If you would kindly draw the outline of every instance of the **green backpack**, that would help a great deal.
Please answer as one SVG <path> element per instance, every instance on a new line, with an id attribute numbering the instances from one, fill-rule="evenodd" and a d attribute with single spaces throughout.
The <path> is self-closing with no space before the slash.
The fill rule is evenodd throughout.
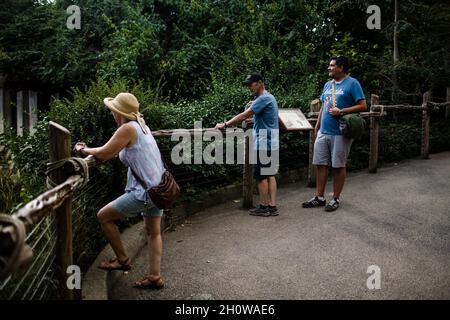
<path id="1" fill-rule="evenodd" d="M 350 139 L 359 139 L 363 134 L 366 129 L 366 122 L 359 113 L 350 113 L 342 116 L 340 120 L 341 122 L 340 126 L 343 136 Z"/>
<path id="2" fill-rule="evenodd" d="M 359 139 L 363 134 L 366 129 L 366 122 L 359 113 L 350 113 L 341 117 L 340 122 L 340 129 L 344 137 L 351 139 Z M 336 105 L 335 98 L 335 84 L 333 79 L 332 84 L 332 99 L 333 107 L 337 106 Z"/>

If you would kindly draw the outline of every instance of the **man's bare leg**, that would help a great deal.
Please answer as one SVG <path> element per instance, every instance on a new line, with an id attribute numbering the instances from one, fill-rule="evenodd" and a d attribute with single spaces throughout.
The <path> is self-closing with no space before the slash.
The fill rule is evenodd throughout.
<path id="1" fill-rule="evenodd" d="M 338 199 L 339 199 L 341 192 L 342 192 L 345 181 L 346 175 L 346 167 L 341 167 L 343 168 L 333 168 L 333 172 L 334 176 L 333 181 L 333 189 L 334 197 Z"/>
<path id="2" fill-rule="evenodd" d="M 316 196 L 320 197 L 324 197 L 324 194 L 327 181 L 328 177 L 328 166 L 321 165 L 317 165 L 316 168 Z"/>
<path id="3" fill-rule="evenodd" d="M 277 186 L 277 182 L 275 176 L 271 176 L 267 178 L 268 182 L 268 187 L 269 199 L 268 204 L 271 206 L 276 206 L 276 200 Z"/>
<path id="4" fill-rule="evenodd" d="M 264 179 L 260 181 L 258 181 L 258 189 L 260 197 L 260 204 L 267 206 L 269 203 L 269 186 L 268 179 Z"/>

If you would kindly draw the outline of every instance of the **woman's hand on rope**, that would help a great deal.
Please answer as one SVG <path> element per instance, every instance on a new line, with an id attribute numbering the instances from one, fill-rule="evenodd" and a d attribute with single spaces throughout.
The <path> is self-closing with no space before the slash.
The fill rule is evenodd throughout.
<path id="1" fill-rule="evenodd" d="M 225 123 L 218 123 L 217 125 L 216 123 L 215 129 L 217 129 L 221 130 L 225 129 L 226 125 L 225 127 Z"/>
<path id="2" fill-rule="evenodd" d="M 73 150 L 74 155 L 78 157 L 78 156 L 83 155 L 82 152 L 83 149 L 87 147 L 86 143 L 82 142 L 77 142 L 74 147 Z"/>

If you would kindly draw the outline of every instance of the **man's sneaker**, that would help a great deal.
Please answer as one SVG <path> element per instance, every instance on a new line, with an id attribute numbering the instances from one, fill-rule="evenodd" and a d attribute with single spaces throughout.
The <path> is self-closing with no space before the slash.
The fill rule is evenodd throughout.
<path id="1" fill-rule="evenodd" d="M 271 216 L 277 216 L 279 215 L 278 210 L 279 209 L 275 206 L 269 206 L 269 212 Z"/>
<path id="2" fill-rule="evenodd" d="M 326 202 L 326 200 L 325 199 L 321 200 L 316 196 L 301 204 L 303 208 L 307 208 L 320 207 L 325 206 Z"/>
<path id="3" fill-rule="evenodd" d="M 325 210 L 325 211 L 329 212 L 337 210 L 339 207 L 339 199 L 335 198 L 334 198 L 326 205 Z"/>
<path id="4" fill-rule="evenodd" d="M 249 210 L 250 213 L 254 213 L 256 211 L 260 209 L 264 209 L 269 207 L 267 206 L 265 206 L 261 204 L 257 207 Z"/>
<path id="5" fill-rule="evenodd" d="M 258 208 L 250 210 L 250 215 L 259 216 L 269 216 L 269 207 L 267 206 L 260 205 Z"/>

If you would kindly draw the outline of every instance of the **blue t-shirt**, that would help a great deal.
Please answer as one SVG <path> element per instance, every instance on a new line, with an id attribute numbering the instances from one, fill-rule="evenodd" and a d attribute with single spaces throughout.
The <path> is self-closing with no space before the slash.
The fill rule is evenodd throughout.
<path id="1" fill-rule="evenodd" d="M 278 113 L 278 105 L 274 96 L 265 90 L 264 92 L 253 101 L 251 108 L 254 113 L 254 125 L 253 129 L 254 145 L 254 150 L 277 150 L 279 147 L 278 134 L 279 136 Z"/>
<path id="2" fill-rule="evenodd" d="M 348 76 L 340 82 L 335 82 L 335 91 L 336 107 L 340 109 L 351 107 L 356 105 L 357 101 L 365 98 L 362 88 L 358 80 L 352 77 Z M 324 86 L 323 92 L 320 98 L 322 102 L 323 108 L 320 127 L 320 132 L 324 134 L 335 135 L 341 135 L 341 132 L 339 128 L 339 117 L 333 116 L 330 112 L 333 106 L 332 101 L 332 80 L 327 82 Z"/>

